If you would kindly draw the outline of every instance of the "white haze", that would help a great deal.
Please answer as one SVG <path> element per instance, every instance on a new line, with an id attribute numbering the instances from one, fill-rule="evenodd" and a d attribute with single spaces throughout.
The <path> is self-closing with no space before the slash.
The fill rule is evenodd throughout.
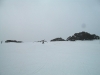
<path id="1" fill-rule="evenodd" d="M 90 32 L 88 33 L 100 35 L 100 1 L 98 0 L 0 0 L 0 40 L 4 40 L 3 41 L 11 39 L 12 40 L 32 41 L 43 40 L 41 39 L 50 40 L 57 37 L 61 37 L 65 39 L 69 36 L 73 35 L 75 33 L 83 31 Z"/>

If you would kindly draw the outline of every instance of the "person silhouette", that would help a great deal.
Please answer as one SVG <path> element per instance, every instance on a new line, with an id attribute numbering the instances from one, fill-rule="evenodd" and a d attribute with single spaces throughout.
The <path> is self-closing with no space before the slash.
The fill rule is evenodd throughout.
<path id="1" fill-rule="evenodd" d="M 44 40 L 42 40 L 42 44 L 44 44 Z"/>

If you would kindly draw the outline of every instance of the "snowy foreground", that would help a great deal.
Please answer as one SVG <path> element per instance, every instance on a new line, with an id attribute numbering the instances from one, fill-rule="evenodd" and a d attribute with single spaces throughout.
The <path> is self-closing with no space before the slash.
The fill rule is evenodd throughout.
<path id="1" fill-rule="evenodd" d="M 34 42 L 36 43 L 27 42 L 23 43 L 6 43 L 0 44 L 0 75 L 100 75 L 100 41 L 79 41 L 73 42 L 67 41 L 69 42 L 49 42 L 44 44 L 38 43 Z"/>

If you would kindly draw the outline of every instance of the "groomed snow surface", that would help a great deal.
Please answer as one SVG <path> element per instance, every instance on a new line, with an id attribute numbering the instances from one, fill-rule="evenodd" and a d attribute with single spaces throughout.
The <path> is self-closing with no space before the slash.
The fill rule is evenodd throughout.
<path id="1" fill-rule="evenodd" d="M 75 42 L 66 41 L 62 42 L 48 42 L 44 44 L 37 42 L 31 43 L 33 42 L 15 43 L 4 43 L 0 44 L 0 75 L 100 75 L 100 41 L 77 41 Z"/>

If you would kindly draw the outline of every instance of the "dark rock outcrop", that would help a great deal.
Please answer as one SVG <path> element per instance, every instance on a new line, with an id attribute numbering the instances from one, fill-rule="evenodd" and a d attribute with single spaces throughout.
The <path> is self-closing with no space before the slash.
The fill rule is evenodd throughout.
<path id="1" fill-rule="evenodd" d="M 60 38 L 56 38 L 54 39 L 50 40 L 52 41 L 66 41 L 64 39 Z"/>
<path id="2" fill-rule="evenodd" d="M 72 36 L 69 36 L 67 39 L 67 41 L 71 41 L 80 40 L 90 40 L 99 39 L 99 36 L 95 35 L 96 34 L 91 34 L 87 32 L 78 32 L 80 33 L 76 33 Z"/>
<path id="3" fill-rule="evenodd" d="M 22 43 L 22 41 L 18 41 L 15 43 Z"/>
<path id="4" fill-rule="evenodd" d="M 6 40 L 5 43 L 13 42 L 16 43 L 22 43 L 22 41 L 10 40 Z"/>

